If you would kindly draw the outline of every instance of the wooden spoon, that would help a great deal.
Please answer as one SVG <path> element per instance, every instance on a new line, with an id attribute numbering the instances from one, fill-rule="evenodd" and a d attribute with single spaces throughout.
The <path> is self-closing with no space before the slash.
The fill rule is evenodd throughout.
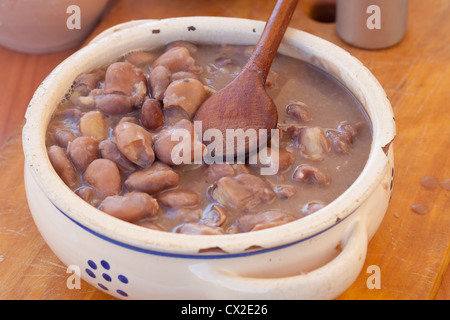
<path id="1" fill-rule="evenodd" d="M 242 150 L 237 147 L 245 145 L 245 154 L 247 155 L 258 147 L 259 139 L 249 134 L 255 131 L 258 138 L 260 130 L 266 130 L 268 140 L 271 136 L 271 129 L 276 127 L 278 118 L 276 106 L 265 90 L 265 84 L 268 73 L 279 46 L 299 0 L 278 0 L 265 27 L 252 55 L 240 74 L 228 85 L 214 94 L 203 103 L 194 117 L 194 121 L 201 121 L 203 134 L 209 129 L 218 129 L 222 133 L 223 141 L 223 155 L 230 159 L 229 156 L 241 156 Z M 233 129 L 234 133 L 237 133 L 236 129 L 242 129 L 245 134 L 239 134 L 233 148 L 227 148 L 227 129 Z M 204 140 L 204 144 L 208 145 L 209 141 Z M 266 144 L 267 140 L 262 142 Z"/>

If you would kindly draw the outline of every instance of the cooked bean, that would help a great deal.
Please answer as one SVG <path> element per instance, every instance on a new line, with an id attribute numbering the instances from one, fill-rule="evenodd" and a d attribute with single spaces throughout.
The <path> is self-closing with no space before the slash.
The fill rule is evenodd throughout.
<path id="1" fill-rule="evenodd" d="M 98 158 L 98 148 L 99 144 L 98 141 L 90 137 L 81 136 L 83 137 L 78 137 L 69 143 L 67 152 L 71 160 L 75 166 L 79 170 L 84 171 L 91 162 Z"/>
<path id="2" fill-rule="evenodd" d="M 192 123 L 186 119 L 182 119 L 172 126 L 163 129 L 155 136 L 154 143 L 154 150 L 157 158 L 163 162 L 170 165 L 191 164 L 195 162 L 197 158 L 201 158 L 205 148 L 195 131 Z M 191 155 L 183 155 L 185 150 L 190 151 L 187 149 L 190 149 Z M 176 140 L 177 137 L 180 140 Z"/>
<path id="3" fill-rule="evenodd" d="M 237 176 L 237 174 L 245 173 L 249 174 L 251 173 L 250 171 L 245 164 L 232 164 L 232 166 Z"/>
<path id="4" fill-rule="evenodd" d="M 122 189 L 122 185 L 121 180 L 119 169 L 113 161 L 106 159 L 101 159 L 101 158 L 93 161 L 89 164 L 83 175 L 83 181 L 94 189 L 99 197 L 102 199 L 106 198 L 107 196 L 116 195 L 120 193 Z"/>
<path id="5" fill-rule="evenodd" d="M 115 139 L 119 150 L 127 159 L 143 168 L 149 167 L 155 161 L 155 155 L 152 146 L 153 144 L 152 139 L 152 135 L 142 127 L 134 123 L 122 121 L 115 128 Z"/>
<path id="6" fill-rule="evenodd" d="M 217 204 L 213 204 L 213 205 L 208 207 L 203 213 L 201 218 L 200 223 L 203 224 L 213 227 L 219 227 L 225 224 L 228 215 L 224 207 Z"/>
<path id="7" fill-rule="evenodd" d="M 156 58 L 155 54 L 143 51 L 134 51 L 136 52 L 131 52 L 125 55 L 124 57 L 124 61 L 128 62 L 134 65 L 139 67 L 150 64 Z"/>
<path id="8" fill-rule="evenodd" d="M 280 199 L 287 199 L 292 197 L 293 196 L 297 193 L 297 189 L 295 186 L 289 185 L 278 185 L 274 187 L 275 194 L 276 193 Z"/>
<path id="9" fill-rule="evenodd" d="M 128 96 L 120 94 L 108 94 L 106 95 L 97 95 L 94 99 L 96 108 L 102 112 L 106 114 L 114 115 L 119 114 L 123 114 L 128 113 L 133 110 L 134 104 L 133 100 Z"/>
<path id="10" fill-rule="evenodd" d="M 63 109 L 55 111 L 54 116 L 55 117 L 59 117 L 63 119 L 70 119 L 74 121 L 74 122 L 78 121 L 81 117 L 83 113 L 78 109 L 76 108 L 66 108 L 68 109 Z"/>
<path id="11" fill-rule="evenodd" d="M 105 76 L 105 71 L 101 70 L 102 69 L 98 69 L 94 71 L 93 72 L 81 75 L 74 81 L 74 89 L 81 93 L 83 95 L 88 95 L 90 91 L 96 88 L 101 80 L 103 80 Z"/>
<path id="12" fill-rule="evenodd" d="M 139 82 L 136 86 L 135 84 L 135 91 L 130 98 L 132 99 L 133 104 L 136 108 L 140 108 L 145 100 L 146 99 L 148 90 L 147 89 L 147 84 L 143 82 Z"/>
<path id="13" fill-rule="evenodd" d="M 171 75 L 171 81 L 181 80 L 187 78 L 195 79 L 196 80 L 200 81 L 200 77 L 196 74 L 192 72 L 184 71 L 180 71 Z"/>
<path id="14" fill-rule="evenodd" d="M 315 183 L 325 185 L 330 183 L 330 180 L 326 174 L 321 171 L 317 168 L 313 166 L 305 164 L 304 164 L 297 166 L 293 174 L 292 179 L 295 181 Z"/>
<path id="15" fill-rule="evenodd" d="M 192 53 L 196 53 L 198 51 L 198 47 L 194 44 L 190 42 L 181 40 L 180 40 L 169 43 L 166 47 L 166 51 L 170 50 L 175 47 L 182 47 L 186 48 L 192 55 Z"/>
<path id="16" fill-rule="evenodd" d="M 149 229 L 161 231 L 164 231 L 164 229 L 155 223 L 155 222 L 147 220 L 138 220 L 140 221 L 136 221 L 135 224 L 143 227 Z"/>
<path id="17" fill-rule="evenodd" d="M 219 235 L 224 234 L 224 233 L 223 229 L 196 223 L 185 223 L 178 228 L 176 232 L 179 233 L 185 234 L 200 235 Z"/>
<path id="18" fill-rule="evenodd" d="M 239 227 L 242 232 L 247 232 L 260 230 L 282 225 L 295 220 L 294 216 L 275 210 L 271 210 L 265 212 L 249 214 L 241 215 L 237 220 Z"/>
<path id="19" fill-rule="evenodd" d="M 164 66 L 169 69 L 171 73 L 175 73 L 181 71 L 191 71 L 193 72 L 198 71 L 198 67 L 197 67 L 194 59 L 192 58 L 188 49 L 184 47 L 177 46 L 169 49 L 159 57 L 153 62 L 152 67 L 155 68 L 158 66 Z"/>
<path id="20" fill-rule="evenodd" d="M 82 116 L 79 123 L 79 127 L 80 133 L 84 136 L 92 137 L 98 141 L 101 141 L 106 139 L 108 135 L 107 130 L 108 130 L 106 122 L 104 117 L 100 111 L 89 111 Z"/>
<path id="21" fill-rule="evenodd" d="M 300 151 L 300 154 L 303 158 L 314 161 L 321 161 L 324 159 L 326 152 L 330 151 L 330 146 L 321 128 L 317 127 L 309 127 L 300 129 L 298 139 L 298 147 Z"/>
<path id="22" fill-rule="evenodd" d="M 302 207 L 302 214 L 303 212 L 306 216 L 307 215 L 311 214 L 319 210 L 324 207 L 325 207 L 325 204 L 323 202 L 319 201 L 311 201 L 307 203 Z"/>
<path id="23" fill-rule="evenodd" d="M 288 170 L 291 166 L 295 159 L 295 156 L 290 152 L 283 148 L 276 150 L 277 154 L 272 154 L 272 148 L 268 147 L 264 150 L 264 159 L 261 153 L 257 158 L 256 164 L 249 164 L 257 167 L 269 167 L 278 168 L 278 172 L 282 172 Z"/>
<path id="24" fill-rule="evenodd" d="M 295 102 L 297 103 L 292 103 L 287 105 L 286 108 L 286 113 L 290 116 L 297 120 L 304 122 L 310 121 L 312 120 L 310 111 L 308 107 L 304 103 L 300 102 Z"/>
<path id="25" fill-rule="evenodd" d="M 67 186 L 68 186 L 72 189 L 79 185 L 79 177 L 73 165 L 70 161 L 63 149 L 58 146 L 54 145 L 48 148 L 48 155 L 51 163 L 56 172 Z"/>
<path id="26" fill-rule="evenodd" d="M 116 126 L 120 124 L 121 125 L 123 124 L 121 123 L 127 122 L 132 123 L 138 125 L 139 125 L 139 121 L 136 117 L 130 116 L 125 116 L 123 117 L 122 117 L 116 125 Z"/>
<path id="27" fill-rule="evenodd" d="M 189 207 L 193 207 L 199 204 L 200 199 L 197 193 L 189 190 L 175 189 L 177 190 L 172 190 L 166 191 L 157 195 L 156 194 L 156 198 L 160 204 L 167 208 L 174 209 Z"/>
<path id="28" fill-rule="evenodd" d="M 142 124 L 146 129 L 151 130 L 156 130 L 164 125 L 164 115 L 162 109 L 162 105 L 160 101 L 152 98 L 146 100 L 142 106 L 141 111 L 140 119 Z"/>
<path id="29" fill-rule="evenodd" d="M 212 183 L 213 183 L 219 180 L 220 178 L 225 177 L 232 177 L 236 175 L 235 171 L 231 165 L 227 163 L 219 164 L 220 163 L 215 163 L 210 165 L 206 168 L 204 172 L 204 176 L 207 182 Z"/>
<path id="30" fill-rule="evenodd" d="M 206 98 L 206 93 L 205 89 L 203 85 L 200 81 L 193 79 L 185 78 L 185 79 L 173 81 L 167 88 L 164 95 L 163 103 L 165 108 L 179 108 L 185 111 L 187 115 L 191 118 L 193 118 L 198 109 L 203 102 Z"/>
<path id="31" fill-rule="evenodd" d="M 78 97 L 77 102 L 76 104 L 84 108 L 91 107 L 93 108 L 95 105 L 95 100 L 93 96 L 87 95 L 89 96 L 82 96 Z"/>
<path id="32" fill-rule="evenodd" d="M 283 125 L 279 127 L 280 131 L 280 139 L 283 137 L 288 137 L 293 141 L 297 141 L 301 131 L 302 128 L 303 127 L 295 124 L 290 124 L 288 125 Z"/>
<path id="33" fill-rule="evenodd" d="M 202 214 L 202 209 L 197 206 L 193 207 L 183 207 L 175 209 L 170 209 L 167 215 L 165 216 L 170 216 L 173 221 L 173 225 L 180 225 L 183 223 L 188 223 L 193 222 L 197 223 L 200 219 Z"/>
<path id="34" fill-rule="evenodd" d="M 340 132 L 336 130 L 327 130 L 326 133 L 327 137 L 329 137 L 332 142 L 334 150 L 339 153 L 346 154 L 350 152 L 351 148 L 351 142 L 352 140 L 351 133 L 347 131 Z"/>
<path id="35" fill-rule="evenodd" d="M 73 141 L 76 137 L 75 133 L 68 128 L 60 125 L 52 125 L 48 127 L 47 138 L 49 142 L 50 140 L 50 144 L 55 144 L 65 149 L 68 146 L 69 142 Z"/>
<path id="36" fill-rule="evenodd" d="M 119 219 L 130 222 L 134 222 L 147 217 L 153 217 L 158 213 L 159 206 L 156 200 L 146 193 L 138 192 L 129 192 L 122 196 L 122 195 L 109 196 L 104 199 L 101 204 L 100 209 L 101 210 Z"/>
<path id="37" fill-rule="evenodd" d="M 156 66 L 151 72 L 149 78 L 149 84 L 151 92 L 152 98 L 163 101 L 164 94 L 171 81 L 170 73 L 169 69 L 164 66 Z"/>
<path id="38" fill-rule="evenodd" d="M 127 96 L 131 96 L 136 90 L 136 88 L 141 82 L 145 84 L 146 88 L 146 78 L 142 71 L 142 70 L 127 62 L 114 62 L 106 69 L 104 94 L 122 94 Z"/>
<path id="39" fill-rule="evenodd" d="M 357 123 L 352 123 L 354 124 L 346 123 L 341 123 L 338 127 L 337 129 L 341 132 L 346 132 L 350 133 L 352 139 L 358 135 L 360 128 L 368 124 L 365 122 L 359 122 Z M 352 142 L 351 139 L 350 142 Z"/>
<path id="40" fill-rule="evenodd" d="M 211 197 L 216 201 L 227 207 L 228 206 L 232 208 L 239 209 L 246 211 L 250 210 L 262 203 L 266 203 L 272 201 L 276 195 L 269 185 L 261 178 L 250 174 L 243 173 L 233 177 L 224 177 L 218 180 L 213 186 L 211 192 Z"/>
<path id="41" fill-rule="evenodd" d="M 116 163 L 120 171 L 132 171 L 136 168 L 134 164 L 130 161 L 121 153 L 116 144 L 112 139 L 108 139 L 99 143 L 99 150 L 102 158 L 108 159 Z"/>
<path id="42" fill-rule="evenodd" d="M 99 199 L 96 193 L 92 188 L 88 187 L 81 187 L 74 192 L 85 201 L 92 205 L 92 206 L 97 207 L 100 205 L 101 201 L 101 199 Z"/>
<path id="43" fill-rule="evenodd" d="M 124 183 L 127 189 L 131 191 L 140 191 L 145 192 L 149 194 L 155 194 L 164 190 L 170 188 L 177 186 L 179 181 L 179 176 L 172 168 L 165 164 L 158 161 L 155 161 L 152 166 L 146 169 L 134 172 L 126 179 Z"/>

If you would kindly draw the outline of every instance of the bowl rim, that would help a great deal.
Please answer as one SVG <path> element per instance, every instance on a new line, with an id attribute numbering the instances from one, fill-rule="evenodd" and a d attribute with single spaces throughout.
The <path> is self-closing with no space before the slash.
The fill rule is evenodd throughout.
<path id="1" fill-rule="evenodd" d="M 201 249 L 218 248 L 229 254 L 241 255 L 249 253 L 248 248 L 259 247 L 255 252 L 264 252 L 269 249 L 279 248 L 308 239 L 331 228 L 355 212 L 381 182 L 388 163 L 385 151 L 395 137 L 395 122 L 391 106 L 381 85 L 362 63 L 343 49 L 328 41 L 300 30 L 288 28 L 279 50 L 282 54 L 298 56 L 336 77 L 337 71 L 362 91 L 356 92 L 350 90 L 360 101 L 366 110 L 372 123 L 373 139 L 368 160 L 359 176 L 347 190 L 324 208 L 310 215 L 284 225 L 254 232 L 222 235 L 188 235 L 148 229 L 115 218 L 93 207 L 79 197 L 63 183 L 52 167 L 48 158 L 45 143 L 45 132 L 51 115 L 69 87 L 61 85 L 71 81 L 78 75 L 99 66 L 98 61 L 111 62 L 127 52 L 152 48 L 177 40 L 185 40 L 237 44 L 256 44 L 266 22 L 250 19 L 219 17 L 182 17 L 159 20 L 140 20 L 111 27 L 57 66 L 39 86 L 29 104 L 22 136 L 25 165 L 40 188 L 57 209 L 76 224 L 106 240 L 132 248 L 160 254 L 170 253 L 185 257 L 210 256 L 211 253 L 201 254 Z"/>

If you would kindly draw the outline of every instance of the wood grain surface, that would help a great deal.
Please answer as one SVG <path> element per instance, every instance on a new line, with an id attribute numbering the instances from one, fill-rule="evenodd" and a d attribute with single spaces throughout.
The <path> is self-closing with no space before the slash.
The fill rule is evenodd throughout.
<path id="1" fill-rule="evenodd" d="M 450 228 L 449 191 L 439 186 L 428 190 L 419 183 L 423 176 L 433 176 L 440 181 L 450 178 L 450 111 L 449 107 L 450 95 L 450 2 L 446 0 L 423 1 L 411 0 L 406 35 L 401 43 L 391 48 L 374 51 L 358 49 L 345 44 L 336 34 L 334 23 L 324 23 L 313 20 L 308 15 L 313 0 L 300 2 L 290 26 L 315 34 L 340 46 L 362 61 L 380 82 L 393 106 L 397 127 L 395 143 L 395 179 L 392 200 L 381 226 L 369 244 L 366 262 L 359 276 L 352 286 L 337 299 L 343 300 L 358 299 L 381 300 L 450 299 L 450 275 L 446 272 L 449 261 Z M 0 299 L 85 299 L 89 300 L 114 299 L 83 281 L 80 289 L 68 289 L 66 282 L 69 276 L 64 265 L 54 255 L 36 229 L 28 208 L 24 189 L 21 132 L 24 114 L 31 96 L 39 84 L 54 67 L 78 48 L 46 55 L 30 55 L 16 52 L 0 47 L 0 168 L 2 180 L 0 190 Z M 157 19 L 182 16 L 227 16 L 266 20 L 275 1 L 241 0 L 198 0 L 194 1 L 118 0 L 89 38 L 118 23 L 136 19 Z M 381 277 L 381 289 L 368 289 L 367 282 L 369 277 L 368 266 L 380 267 Z M 430 210 L 425 214 L 419 215 L 410 210 L 412 204 L 426 204 Z"/>

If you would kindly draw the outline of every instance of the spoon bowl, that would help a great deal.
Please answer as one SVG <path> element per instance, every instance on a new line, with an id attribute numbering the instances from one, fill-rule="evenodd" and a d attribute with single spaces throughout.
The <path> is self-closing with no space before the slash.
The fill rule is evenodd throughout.
<path id="1" fill-rule="evenodd" d="M 297 5 L 298 0 L 278 0 L 265 27 L 252 55 L 240 74 L 229 84 L 206 100 L 201 106 L 194 117 L 194 121 L 201 121 L 203 134 L 210 129 L 219 130 L 223 138 L 223 156 L 227 159 L 243 156 L 242 153 L 248 154 L 255 151 L 257 147 L 263 147 L 268 142 L 258 138 L 252 140 L 252 137 L 270 137 L 269 131 L 276 127 L 278 119 L 276 106 L 265 90 L 265 85 L 268 73 L 279 46 Z M 264 136 L 259 132 L 265 129 Z M 204 141 L 205 146 L 211 142 Z"/>

